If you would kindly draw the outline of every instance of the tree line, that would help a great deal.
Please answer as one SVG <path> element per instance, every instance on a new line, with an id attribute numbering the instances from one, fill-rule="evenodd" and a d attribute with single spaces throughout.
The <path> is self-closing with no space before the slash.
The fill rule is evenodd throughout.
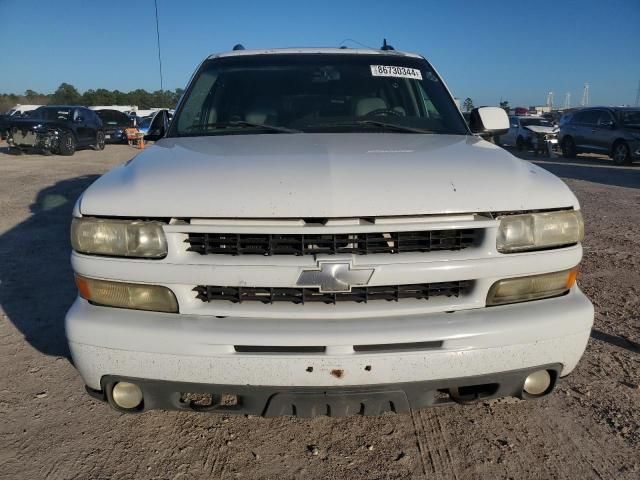
<path id="1" fill-rule="evenodd" d="M 17 104 L 60 105 L 82 105 L 86 106 L 109 105 L 134 105 L 141 109 L 146 109 L 155 107 L 164 108 L 174 108 L 183 92 L 183 89 L 178 88 L 173 91 L 169 90 L 149 92 L 143 89 L 138 89 L 128 92 L 122 92 L 118 90 L 98 89 L 89 89 L 81 94 L 72 84 L 62 83 L 53 94 L 40 93 L 33 90 L 26 90 L 23 95 L 13 94 L 0 94 L 0 113 L 3 113 Z"/>

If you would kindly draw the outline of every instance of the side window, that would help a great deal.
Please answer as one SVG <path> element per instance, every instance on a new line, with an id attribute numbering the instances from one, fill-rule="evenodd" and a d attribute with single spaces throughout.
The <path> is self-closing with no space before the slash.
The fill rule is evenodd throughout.
<path id="1" fill-rule="evenodd" d="M 511 117 L 510 120 L 510 127 L 513 128 L 518 128 L 519 126 L 519 119 L 516 117 Z"/>
<path id="2" fill-rule="evenodd" d="M 598 122 L 597 122 L 600 127 L 600 125 L 604 125 L 611 126 L 614 121 L 614 119 L 609 111 L 604 110 L 599 112 Z"/>
<path id="3" fill-rule="evenodd" d="M 581 112 L 577 114 L 575 119 L 573 123 L 578 123 L 584 125 L 596 125 L 601 112 L 597 110 L 588 110 L 590 111 Z"/>

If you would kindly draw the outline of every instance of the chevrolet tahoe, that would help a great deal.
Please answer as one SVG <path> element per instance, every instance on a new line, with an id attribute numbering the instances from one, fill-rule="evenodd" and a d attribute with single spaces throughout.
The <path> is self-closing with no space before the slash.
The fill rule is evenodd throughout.
<path id="1" fill-rule="evenodd" d="M 474 109 L 468 126 L 442 79 L 424 57 L 385 48 L 380 50 L 335 48 L 238 50 L 206 57 L 191 79 L 170 123 L 162 125 L 155 144 L 94 182 L 77 201 L 71 225 L 72 263 L 79 295 L 66 316 L 66 332 L 73 360 L 89 392 L 122 412 L 173 409 L 279 416 L 375 414 L 508 396 L 531 399 L 549 395 L 559 378 L 571 373 L 585 350 L 593 320 L 593 306 L 575 283 L 582 254 L 583 222 L 577 198 L 561 180 L 538 166 L 519 159 L 482 137 L 504 134 L 509 126 L 505 111 L 494 106 Z"/>

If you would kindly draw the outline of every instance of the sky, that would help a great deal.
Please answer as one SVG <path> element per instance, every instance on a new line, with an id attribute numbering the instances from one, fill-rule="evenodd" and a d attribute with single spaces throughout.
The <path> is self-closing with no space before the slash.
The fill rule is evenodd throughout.
<path id="1" fill-rule="evenodd" d="M 565 0 L 455 1 L 406 0 L 384 1 L 284 1 L 272 0 L 250 1 L 157 0 L 165 89 L 184 88 L 195 68 L 210 53 L 230 50 L 237 42 L 248 48 L 316 46 L 363 45 L 378 48 L 385 37 L 396 49 L 415 52 L 425 56 L 443 77 L 456 98 L 471 97 L 476 105 L 493 105 L 505 99 L 513 106 L 544 105 L 548 91 L 554 91 L 556 105 L 563 105 L 566 92 L 570 92 L 572 106 L 580 103 L 584 82 L 590 83 L 590 104 L 634 104 L 640 80 L 640 0 L 574 1 Z M 49 93 L 64 81 L 82 90 L 101 88 L 128 91 L 141 87 L 151 91 L 160 89 L 153 0 L 108 1 L 66 0 L 0 0 L 0 93 L 23 93 L 28 89 Z"/>

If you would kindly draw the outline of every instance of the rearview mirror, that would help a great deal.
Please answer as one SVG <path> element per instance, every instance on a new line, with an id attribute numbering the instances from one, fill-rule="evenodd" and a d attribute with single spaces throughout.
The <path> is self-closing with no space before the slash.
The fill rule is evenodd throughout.
<path id="1" fill-rule="evenodd" d="M 473 133 L 479 134 L 482 136 L 490 136 L 504 134 L 509 130 L 509 120 L 507 114 L 504 109 L 497 107 L 478 107 L 480 108 L 473 109 L 470 116 L 470 127 Z"/>

